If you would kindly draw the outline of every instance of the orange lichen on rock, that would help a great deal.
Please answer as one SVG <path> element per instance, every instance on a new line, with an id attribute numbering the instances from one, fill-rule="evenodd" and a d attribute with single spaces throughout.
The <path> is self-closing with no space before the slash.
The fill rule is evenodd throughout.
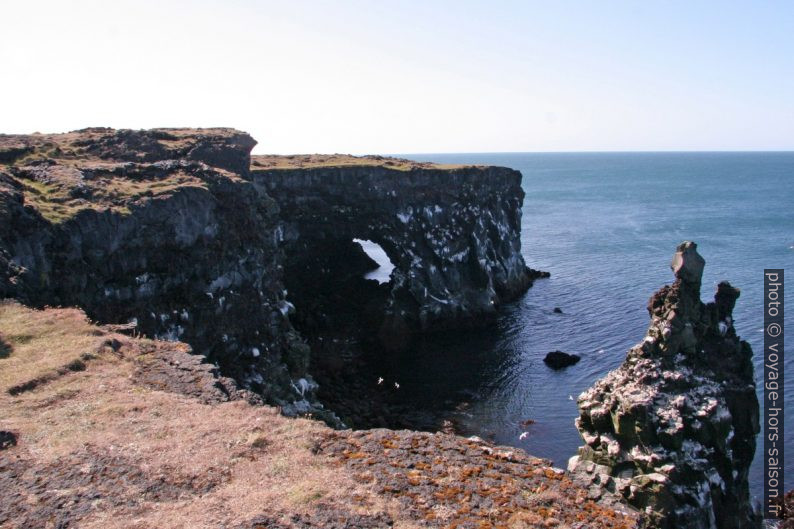
<path id="1" fill-rule="evenodd" d="M 341 460 L 351 469 L 361 469 L 360 462 L 345 456 L 351 443 L 356 443 L 357 449 L 370 454 L 376 463 L 367 467 L 372 477 L 372 486 L 399 501 L 403 513 L 435 527 L 480 528 L 562 527 L 575 524 L 579 527 L 606 528 L 629 528 L 637 526 L 639 518 L 637 514 L 616 506 L 599 505 L 582 501 L 586 492 L 567 478 L 564 472 L 550 467 L 547 461 L 531 457 L 520 450 L 495 447 L 479 440 L 470 440 L 443 433 L 430 434 L 405 431 L 371 430 L 355 432 L 330 432 L 320 444 L 320 452 Z M 430 457 L 445 464 L 427 464 Z"/>

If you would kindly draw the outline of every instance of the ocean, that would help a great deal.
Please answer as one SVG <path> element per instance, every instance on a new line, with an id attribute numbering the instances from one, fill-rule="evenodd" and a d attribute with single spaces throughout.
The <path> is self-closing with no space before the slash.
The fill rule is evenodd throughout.
<path id="1" fill-rule="evenodd" d="M 651 294 L 672 279 L 669 263 L 677 244 L 693 239 L 706 262 L 702 292 L 703 301 L 711 300 L 718 281 L 727 280 L 742 291 L 734 312 L 736 331 L 753 346 L 761 402 L 763 335 L 763 268 L 783 268 L 789 271 L 786 324 L 789 345 L 794 327 L 794 153 L 702 153 L 529 153 L 404 155 L 415 160 L 507 166 L 522 171 L 525 194 L 522 223 L 523 254 L 529 267 L 551 272 L 551 278 L 538 280 L 522 299 L 504 308 L 495 327 L 484 333 L 463 333 L 428 342 L 383 365 L 384 375 L 400 382 L 407 399 L 430 414 L 448 416 L 463 435 L 478 435 L 504 445 L 518 446 L 563 468 L 582 443 L 573 422 L 577 416 L 576 397 L 603 375 L 621 364 L 628 349 L 642 339 L 649 321 L 646 305 Z M 794 356 L 785 358 L 786 386 L 786 489 L 794 488 Z M 551 371 L 541 359 L 555 349 L 582 355 L 580 363 L 561 371 Z M 761 437 L 750 479 L 753 495 L 762 495 Z M 522 426 L 530 418 L 535 424 Z"/>

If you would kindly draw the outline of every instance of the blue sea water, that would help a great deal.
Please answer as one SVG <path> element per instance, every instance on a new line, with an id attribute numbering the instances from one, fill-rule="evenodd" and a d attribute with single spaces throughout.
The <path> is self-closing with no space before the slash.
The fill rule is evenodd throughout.
<path id="1" fill-rule="evenodd" d="M 486 334 L 455 336 L 421 345 L 404 358 L 383 366 L 385 375 L 399 380 L 407 397 L 437 413 L 447 413 L 466 435 L 479 435 L 502 444 L 517 446 L 563 467 L 582 442 L 574 426 L 577 395 L 622 362 L 628 349 L 643 338 L 649 320 L 646 305 L 651 294 L 672 279 L 669 263 L 677 243 L 693 239 L 706 260 L 702 294 L 704 301 L 711 300 L 718 281 L 728 280 L 742 291 L 734 313 L 737 332 L 753 346 L 760 401 L 763 345 L 763 268 L 784 268 L 789 272 L 786 325 L 790 345 L 794 322 L 794 153 L 518 153 L 514 154 L 439 154 L 406 156 L 417 160 L 506 166 L 522 171 L 525 194 L 521 238 L 524 257 L 531 267 L 552 272 L 551 278 L 537 281 L 525 297 L 504 309 L 494 330 Z M 794 357 L 788 353 L 785 360 L 786 384 L 786 489 L 794 488 Z M 557 349 L 582 355 L 581 363 L 558 373 L 547 368 L 541 360 L 547 352 Z M 762 495 L 761 438 L 750 478 L 753 495 Z M 528 427 L 520 425 L 527 419 L 537 421 Z M 523 431 L 530 432 L 523 441 L 518 438 Z M 563 314 L 554 314 L 553 307 L 561 307 Z"/>

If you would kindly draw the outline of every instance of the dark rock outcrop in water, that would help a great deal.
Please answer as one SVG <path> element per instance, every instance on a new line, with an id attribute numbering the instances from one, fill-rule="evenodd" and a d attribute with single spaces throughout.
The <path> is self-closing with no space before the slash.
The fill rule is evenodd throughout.
<path id="1" fill-rule="evenodd" d="M 398 342 L 410 332 L 475 326 L 488 322 L 501 304 L 522 294 L 541 273 L 528 269 L 520 252 L 521 207 L 524 195 L 519 171 L 499 167 L 479 167 L 439 168 L 420 166 L 400 169 L 387 166 L 312 167 L 287 169 L 257 169 L 255 160 L 251 178 L 274 198 L 282 210 L 288 273 L 299 277 L 302 286 L 314 292 L 327 280 L 322 271 L 338 274 L 333 259 L 348 263 L 356 259 L 353 238 L 371 240 L 382 247 L 395 266 L 381 307 L 382 319 L 378 324 L 386 342 Z"/>
<path id="2" fill-rule="evenodd" d="M 726 282 L 720 283 L 713 302 L 705 304 L 700 301 L 701 276 L 705 262 L 690 241 L 678 246 L 672 265 L 676 279 L 672 286 L 665 286 L 651 297 L 648 307 L 651 323 L 645 339 L 630 350 L 623 365 L 599 381 L 578 398 L 580 414 L 576 424 L 586 443 L 569 463 L 569 469 L 590 484 L 594 497 L 616 494 L 648 515 L 652 527 L 668 529 L 746 528 L 759 526 L 759 520 L 750 503 L 748 476 L 759 429 L 759 404 L 756 397 L 750 345 L 738 337 L 733 326 L 732 313 L 739 291 Z"/>
<path id="3" fill-rule="evenodd" d="M 543 360 L 546 365 L 553 369 L 558 370 L 578 363 L 581 359 L 580 355 L 571 354 L 560 351 L 553 351 L 546 355 Z"/>
<path id="4" fill-rule="evenodd" d="M 392 159 L 363 159 L 365 166 L 305 170 L 294 167 L 291 156 L 278 158 L 291 168 L 252 173 L 250 151 L 256 142 L 247 134 L 231 129 L 162 129 L 139 131 L 94 128 L 63 134 L 0 137 L 0 298 L 13 297 L 33 306 L 75 305 L 83 308 L 92 319 L 104 323 L 134 323 L 137 331 L 151 337 L 185 341 L 243 386 L 257 392 L 289 414 L 312 414 L 340 424 L 316 399 L 317 386 L 310 374 L 310 348 L 289 321 L 297 298 L 301 299 L 299 265 L 321 264 L 314 281 L 303 285 L 307 292 L 317 285 L 317 274 L 325 266 L 350 264 L 353 275 L 374 265 L 352 240 L 353 236 L 380 241 L 398 265 L 388 292 L 371 285 L 356 294 L 363 298 L 374 292 L 379 301 L 366 313 L 398 329 L 419 330 L 479 322 L 504 301 L 524 291 L 533 279 L 519 252 L 520 205 L 523 197 L 517 172 L 499 168 L 444 169 L 408 162 L 397 169 Z M 299 307 L 304 314 L 321 317 L 308 303 Z M 330 290 L 330 294 L 348 304 L 347 292 Z M 288 294 L 284 282 L 298 285 Z"/>

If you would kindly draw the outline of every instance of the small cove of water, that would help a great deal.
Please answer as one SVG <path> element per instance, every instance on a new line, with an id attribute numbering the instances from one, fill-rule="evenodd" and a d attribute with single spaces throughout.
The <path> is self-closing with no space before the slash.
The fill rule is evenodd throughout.
<path id="1" fill-rule="evenodd" d="M 719 280 L 728 280 L 743 291 L 734 314 L 738 333 L 753 346 L 757 381 L 762 373 L 763 268 L 794 268 L 794 153 L 626 153 L 516 154 L 461 154 L 407 155 L 415 160 L 507 166 L 522 171 L 526 197 L 523 210 L 522 238 L 524 258 L 531 267 L 552 272 L 552 278 L 538 280 L 525 297 L 503 309 L 495 328 L 483 333 L 455 335 L 419 344 L 415 349 L 382 365 L 383 377 L 399 381 L 405 399 L 433 414 L 452 416 L 465 435 L 479 435 L 501 444 L 519 446 L 562 467 L 582 442 L 574 426 L 577 395 L 623 361 L 626 351 L 643 337 L 648 324 L 647 301 L 653 292 L 673 279 L 668 264 L 677 243 L 694 239 L 706 261 L 702 298 L 709 301 Z M 581 363 L 562 371 L 551 371 L 542 362 L 545 353 L 557 349 L 582 355 Z M 786 475 L 794 477 L 794 426 L 794 407 L 786 410 Z M 750 475 L 753 494 L 761 495 L 760 446 Z M 794 326 L 793 304 L 785 317 L 790 333 Z M 787 384 L 786 400 L 794 403 L 794 383 Z M 789 354 L 784 369 L 791 374 L 794 361 Z M 528 418 L 536 423 L 522 427 Z M 786 488 L 794 486 L 788 477 Z"/>

